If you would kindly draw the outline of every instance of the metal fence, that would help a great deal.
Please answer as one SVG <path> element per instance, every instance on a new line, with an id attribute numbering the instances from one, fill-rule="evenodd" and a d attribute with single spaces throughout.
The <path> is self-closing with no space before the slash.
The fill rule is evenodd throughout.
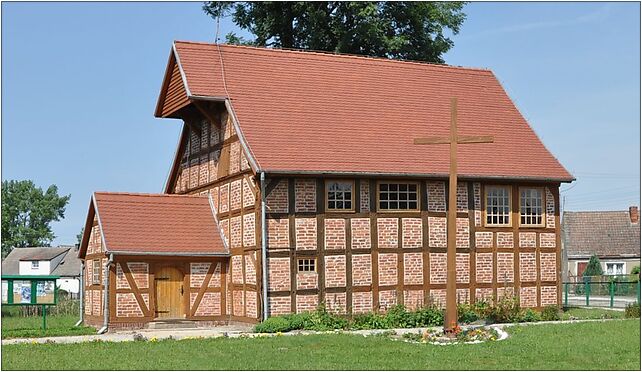
<path id="1" fill-rule="evenodd" d="M 576 277 L 570 277 L 568 282 L 563 283 L 563 306 L 609 307 L 607 308 L 623 308 L 630 303 L 640 302 L 640 298 L 641 292 L 639 275 L 611 275 Z"/>

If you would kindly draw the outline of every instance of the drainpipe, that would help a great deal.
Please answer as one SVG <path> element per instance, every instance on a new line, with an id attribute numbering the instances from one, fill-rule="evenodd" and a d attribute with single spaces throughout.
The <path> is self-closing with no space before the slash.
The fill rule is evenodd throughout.
<path id="1" fill-rule="evenodd" d="M 98 332 L 98 334 L 102 334 L 106 332 L 108 328 L 109 316 L 109 306 L 108 302 L 109 298 L 109 268 L 113 260 L 114 255 L 111 252 L 109 258 L 105 265 L 103 279 L 103 289 L 104 287 L 103 294 L 103 313 L 104 315 L 103 326 Z"/>
<path id="2" fill-rule="evenodd" d="M 265 320 L 269 317 L 268 298 L 268 276 L 267 253 L 267 231 L 266 208 L 266 197 L 265 176 L 265 172 L 261 172 L 260 180 L 261 184 L 261 231 L 262 275 L 263 309 L 263 320 Z"/>
<path id="3" fill-rule="evenodd" d="M 83 323 L 84 319 L 84 284 L 85 266 L 85 262 L 86 261 L 82 260 L 81 265 L 79 281 L 79 319 L 75 326 L 79 326 Z"/>

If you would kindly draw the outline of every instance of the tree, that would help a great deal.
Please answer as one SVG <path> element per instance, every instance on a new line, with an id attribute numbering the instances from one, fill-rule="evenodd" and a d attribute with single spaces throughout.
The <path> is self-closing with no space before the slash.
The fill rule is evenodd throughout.
<path id="1" fill-rule="evenodd" d="M 82 238 L 84 234 L 84 227 L 82 227 L 79 233 L 76 237 L 77 237 L 77 241 L 78 245 L 80 245 L 82 240 Z"/>
<path id="2" fill-rule="evenodd" d="M 603 270 L 599 259 L 597 255 L 592 255 L 584 271 L 581 275 L 584 276 L 596 276 L 603 275 Z"/>
<path id="3" fill-rule="evenodd" d="M 446 35 L 446 31 L 457 35 L 466 17 L 462 10 L 465 2 L 343 2 L 339 1 L 317 2 L 233 2 L 215 1 L 204 3 L 203 10 L 214 19 L 231 15 L 234 23 L 242 29 L 250 31 L 256 37 L 251 43 L 257 46 L 265 46 L 306 49 L 401 59 L 419 60 L 440 63 L 444 62 L 442 55 L 454 45 L 453 41 Z M 245 44 L 249 42 L 231 33 L 226 36 L 227 43 Z"/>
<path id="4" fill-rule="evenodd" d="M 51 229 L 50 223 L 64 218 L 65 208 L 71 196 L 59 196 L 57 186 L 53 185 L 49 186 L 45 192 L 29 180 L 17 181 L 11 180 L 2 182 L 2 188 L 1 192 L 2 198 L 2 240 L 1 247 L 3 258 L 15 247 L 40 246 L 48 246 L 55 237 Z"/>

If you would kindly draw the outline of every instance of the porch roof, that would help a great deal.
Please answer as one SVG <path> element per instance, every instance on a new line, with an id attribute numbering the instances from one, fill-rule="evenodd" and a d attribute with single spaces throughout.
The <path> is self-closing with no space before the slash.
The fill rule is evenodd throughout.
<path id="1" fill-rule="evenodd" d="M 213 208 L 208 196 L 192 196 L 182 195 L 94 192 L 79 256 L 83 256 L 87 246 L 95 212 L 97 214 L 106 253 L 127 254 L 199 256 L 227 256 L 229 252 L 218 225 Z"/>

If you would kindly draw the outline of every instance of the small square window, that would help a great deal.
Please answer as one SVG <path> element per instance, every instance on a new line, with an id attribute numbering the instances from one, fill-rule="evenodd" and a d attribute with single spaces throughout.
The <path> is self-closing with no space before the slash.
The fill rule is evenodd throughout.
<path id="1" fill-rule="evenodd" d="M 349 211 L 353 210 L 353 181 L 344 181 L 332 180 L 326 182 L 326 194 L 327 200 L 326 204 L 328 210 L 344 210 Z"/>
<path id="2" fill-rule="evenodd" d="M 298 272 L 302 273 L 303 272 L 316 272 L 316 259 L 299 259 L 298 262 Z"/>

